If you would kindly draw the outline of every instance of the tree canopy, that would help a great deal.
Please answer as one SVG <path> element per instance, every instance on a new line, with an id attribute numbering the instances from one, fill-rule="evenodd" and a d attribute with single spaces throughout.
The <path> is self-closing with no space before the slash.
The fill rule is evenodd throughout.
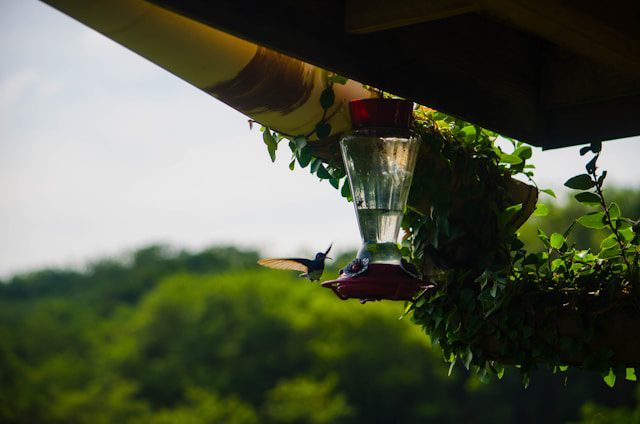
<path id="1" fill-rule="evenodd" d="M 554 422 L 585 419 L 600 414 L 613 417 L 636 415 L 635 386 L 622 380 L 612 391 L 595 375 L 574 371 L 565 386 L 547 371 L 537 371 L 528 390 L 522 387 L 518 373 L 507 369 L 500 385 L 485 385 L 463 368 L 455 368 L 449 377 L 437 347 L 403 315 L 402 304 L 389 302 L 366 304 L 339 301 L 328 291 L 288 273 L 256 268 L 257 253 L 228 247 L 215 247 L 199 252 L 180 251 L 161 246 L 150 246 L 122 258 L 99 260 L 83 270 L 42 270 L 13 277 L 0 285 L 0 421 L 13 423 L 56 422 L 149 422 L 290 423 L 421 422 L 435 420 L 443 422 Z M 326 273 L 333 274 L 354 255 L 346 251 Z M 550 210 L 567 213 L 560 205 Z"/>

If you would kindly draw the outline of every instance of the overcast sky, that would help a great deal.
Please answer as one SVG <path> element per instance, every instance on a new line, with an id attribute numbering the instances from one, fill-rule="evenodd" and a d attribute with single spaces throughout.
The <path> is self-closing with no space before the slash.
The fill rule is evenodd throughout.
<path id="1" fill-rule="evenodd" d="M 246 117 L 149 62 L 37 0 L 0 0 L 0 215 L 0 276 L 44 266 L 78 266 L 106 255 L 118 255 L 150 243 L 160 242 L 193 249 L 224 243 L 257 248 L 269 255 L 297 255 L 326 248 L 332 240 L 339 251 L 358 246 L 359 240 L 354 211 L 327 182 L 321 183 L 306 170 L 290 172 L 287 167 L 289 156 L 284 145 L 278 161 L 272 165 L 258 131 L 249 131 Z M 601 163 L 609 172 L 610 182 L 636 187 L 640 185 L 640 140 L 628 139 L 606 143 Z M 581 171 L 584 162 L 574 147 L 546 152 L 536 150 L 534 157 L 539 185 L 558 189 L 567 178 Z"/>

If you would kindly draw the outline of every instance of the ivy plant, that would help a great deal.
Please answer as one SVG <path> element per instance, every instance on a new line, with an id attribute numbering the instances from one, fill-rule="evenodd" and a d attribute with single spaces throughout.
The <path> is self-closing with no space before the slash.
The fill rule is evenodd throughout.
<path id="1" fill-rule="evenodd" d="M 609 347 L 598 341 L 598 323 L 607 313 L 631 305 L 637 309 L 639 302 L 640 223 L 623 216 L 619 205 L 607 201 L 603 188 L 607 173 L 598 169 L 602 145 L 595 142 L 581 149 L 581 155 L 590 155 L 584 173 L 567 179 L 565 186 L 576 191 L 574 200 L 594 209 L 578 219 L 562 233 L 538 233 L 544 249 L 536 252 L 526 251 L 517 230 L 530 215 L 544 217 L 549 211 L 545 204 L 531 202 L 530 187 L 555 198 L 552 190 L 538 189 L 533 179 L 532 147 L 429 108 L 418 106 L 414 111 L 414 129 L 423 140 L 403 225 L 402 252 L 408 259 L 421 266 L 428 279 L 436 284 L 436 289 L 423 292 L 407 304 L 406 312 L 441 349 L 451 372 L 457 363 L 472 371 L 484 382 L 503 377 L 506 366 L 513 366 L 521 373 L 524 386 L 528 385 L 530 372 L 543 364 L 559 375 L 574 367 L 599 372 L 610 387 L 619 378 L 636 380 L 636 370 L 620 362 Z M 325 138 L 332 132 L 328 120 L 335 102 L 332 84 L 344 84 L 346 79 L 328 72 L 325 76 L 326 86 L 319 100 L 324 113 L 312 133 L 290 137 L 262 127 L 263 138 L 272 161 L 280 142 L 286 139 L 292 155 L 289 168 L 294 170 L 296 163 L 340 191 L 348 201 L 352 197 L 341 161 L 330 159 L 339 157 L 337 142 L 330 146 L 333 152 L 320 154 L 315 139 Z M 597 251 L 580 249 L 571 242 L 571 232 L 575 225 L 608 232 Z M 516 182 L 516 178 L 527 181 L 530 186 Z"/>
<path id="2" fill-rule="evenodd" d="M 417 193 L 433 192 L 429 212 L 409 210 L 405 217 L 405 228 L 415 253 L 438 284 L 437 290 L 424 295 L 408 305 L 412 318 L 441 348 L 452 369 L 457 362 L 477 373 L 481 380 L 487 381 L 494 375 L 501 379 L 506 364 L 517 366 L 522 374 L 524 385 L 528 384 L 530 371 L 546 363 L 554 373 L 562 373 L 572 366 L 602 372 L 607 384 L 613 384 L 615 377 L 635 379 L 635 370 L 616 361 L 611 350 L 594 340 L 598 320 L 603 313 L 625 305 L 637 305 L 639 228 L 637 223 L 622 216 L 619 205 L 606 202 L 603 189 L 606 172 L 599 173 L 597 164 L 602 145 L 595 143 L 582 149 L 582 154 L 593 153 L 586 166 L 586 173 L 570 178 L 565 186 L 581 191 L 574 196 L 577 201 L 597 209 L 577 219 L 564 233 L 546 234 L 540 230 L 539 236 L 545 248 L 542 252 L 527 252 L 517 235 L 518 215 L 523 214 L 523 203 L 514 203 L 512 192 L 513 177 L 519 174 L 532 182 L 532 167 L 525 162 L 531 157 L 530 148 L 512 139 L 513 152 L 504 152 L 495 146 L 496 134 L 475 128 L 475 134 L 467 123 L 432 112 L 427 112 L 417 126 L 433 155 L 445 164 L 444 171 L 430 172 L 415 181 Z M 609 234 L 602 242 L 600 252 L 579 249 L 569 241 L 573 225 L 582 225 L 591 229 L 609 229 Z M 576 327 L 565 333 L 558 324 L 568 320 Z M 535 214 L 546 215 L 546 208 L 538 204 Z M 455 184 L 446 184 L 450 179 L 459 181 Z"/>
<path id="3" fill-rule="evenodd" d="M 309 168 L 310 172 L 321 180 L 327 180 L 334 188 L 338 189 L 344 198 L 351 202 L 351 192 L 342 163 L 330 163 L 314 155 L 312 138 L 321 139 L 328 137 L 332 130 L 329 120 L 337 110 L 333 88 L 334 84 L 345 85 L 348 79 L 335 73 L 324 72 L 325 87 L 320 95 L 319 102 L 323 111 L 321 119 L 310 133 L 293 136 L 283 135 L 267 127 L 261 127 L 264 142 L 271 160 L 275 162 L 277 149 L 281 141 L 286 141 L 292 154 L 289 163 L 289 169 L 293 171 L 297 163 L 300 168 Z M 334 147 L 337 152 L 337 146 Z"/>

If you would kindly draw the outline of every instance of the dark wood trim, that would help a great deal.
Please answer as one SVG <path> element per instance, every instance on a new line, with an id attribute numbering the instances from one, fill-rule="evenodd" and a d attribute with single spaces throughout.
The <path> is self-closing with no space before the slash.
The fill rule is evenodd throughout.
<path id="1" fill-rule="evenodd" d="M 398 0 L 391 1 L 383 0 L 347 0 L 345 4 L 345 31 L 352 33 L 364 34 L 432 21 L 477 11 L 479 7 L 476 3 L 470 0 L 432 0 L 428 1 Z"/>
<path id="2" fill-rule="evenodd" d="M 600 2 L 600 8 L 596 11 L 592 11 L 581 2 L 571 2 L 552 0 L 478 0 L 485 10 L 492 15 L 516 27 L 541 37 L 569 50 L 633 75 L 640 76 L 640 39 L 632 33 L 628 32 L 610 22 L 603 21 L 597 14 L 601 8 L 614 7 L 619 16 L 638 14 L 638 2 L 620 1 L 604 5 Z"/>

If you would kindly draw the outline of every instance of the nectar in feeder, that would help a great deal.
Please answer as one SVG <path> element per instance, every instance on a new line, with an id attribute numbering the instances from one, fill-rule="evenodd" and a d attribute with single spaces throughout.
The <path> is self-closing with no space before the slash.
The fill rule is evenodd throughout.
<path id="1" fill-rule="evenodd" d="M 397 241 L 411 184 L 421 138 L 409 129 L 412 115 L 412 103 L 404 100 L 390 99 L 367 99 L 350 102 L 350 109 L 354 130 L 343 137 L 340 143 L 344 163 L 348 176 L 362 241 L 357 258 L 343 270 L 337 280 L 325 282 L 323 286 L 331 288 L 342 299 L 357 298 L 362 301 L 387 299 L 396 300 L 410 300 L 424 285 L 416 268 L 402 259 Z"/>

